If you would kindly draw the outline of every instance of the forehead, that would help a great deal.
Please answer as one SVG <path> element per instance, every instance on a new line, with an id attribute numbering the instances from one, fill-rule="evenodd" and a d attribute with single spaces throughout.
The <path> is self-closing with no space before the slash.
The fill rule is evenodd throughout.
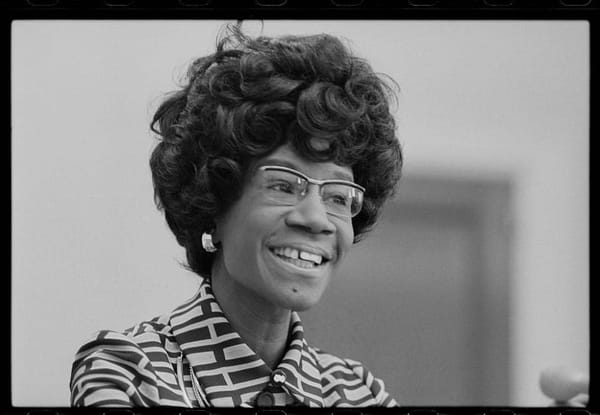
<path id="1" fill-rule="evenodd" d="M 353 181 L 353 173 L 351 168 L 347 166 L 341 166 L 332 162 L 316 162 L 308 160 L 295 152 L 289 144 L 285 144 L 267 156 L 260 159 L 256 162 L 256 167 L 267 165 L 272 165 L 288 167 L 299 171 L 310 177 L 317 179 L 339 179 Z"/>

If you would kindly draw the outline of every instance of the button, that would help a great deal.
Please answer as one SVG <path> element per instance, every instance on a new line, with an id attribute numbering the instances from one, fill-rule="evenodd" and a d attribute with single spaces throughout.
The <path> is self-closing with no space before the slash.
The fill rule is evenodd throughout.
<path id="1" fill-rule="evenodd" d="M 272 372 L 271 379 L 273 383 L 277 385 L 281 385 L 285 383 L 286 379 L 286 375 L 281 369 L 277 369 Z"/>
<path id="2" fill-rule="evenodd" d="M 263 392 L 261 392 L 258 396 L 256 400 L 256 405 L 260 407 L 267 407 L 274 406 L 275 400 L 273 394 L 267 391 Z"/>

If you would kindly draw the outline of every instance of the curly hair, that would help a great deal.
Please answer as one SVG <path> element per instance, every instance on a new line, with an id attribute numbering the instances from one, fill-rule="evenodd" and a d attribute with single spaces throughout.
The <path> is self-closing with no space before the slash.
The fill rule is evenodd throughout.
<path id="1" fill-rule="evenodd" d="M 200 276 L 209 276 L 214 256 L 201 248 L 201 234 L 214 228 L 214 218 L 226 212 L 241 195 L 248 170 L 252 163 L 287 143 L 301 156 L 312 161 L 329 161 L 351 168 L 356 182 L 366 188 L 362 210 L 352 221 L 356 244 L 375 223 L 385 200 L 393 194 L 400 175 L 403 157 L 390 107 L 395 95 L 392 86 L 364 60 L 355 56 L 338 38 L 325 34 L 307 36 L 249 37 L 237 26 L 228 26 L 218 40 L 215 54 L 196 59 L 190 66 L 182 88 L 169 95 L 158 108 L 151 122 L 151 129 L 161 137 L 150 158 L 155 200 L 158 208 L 164 210 L 166 220 L 180 245 L 186 249 L 187 267 Z M 315 146 L 311 144 L 312 137 L 327 141 L 328 146 Z"/>

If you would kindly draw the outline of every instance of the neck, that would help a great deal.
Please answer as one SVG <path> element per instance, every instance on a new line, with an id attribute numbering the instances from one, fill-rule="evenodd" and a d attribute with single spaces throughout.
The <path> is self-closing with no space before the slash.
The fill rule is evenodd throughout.
<path id="1" fill-rule="evenodd" d="M 213 292 L 222 310 L 233 328 L 250 348 L 272 369 L 276 367 L 285 353 L 288 339 L 291 317 L 291 310 L 283 309 L 267 302 L 251 290 L 236 282 L 225 270 L 218 267 L 213 267 L 211 280 Z"/>

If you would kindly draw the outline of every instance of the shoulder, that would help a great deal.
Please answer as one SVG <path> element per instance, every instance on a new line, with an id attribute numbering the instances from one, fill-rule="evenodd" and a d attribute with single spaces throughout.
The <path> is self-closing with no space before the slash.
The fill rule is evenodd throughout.
<path id="1" fill-rule="evenodd" d="M 97 332 L 80 347 L 75 356 L 74 366 L 82 360 L 88 360 L 96 358 L 105 358 L 112 357 L 122 359 L 123 364 L 128 363 L 134 363 L 140 367 L 145 367 L 158 357 L 156 353 L 162 350 L 172 349 L 172 353 L 177 353 L 170 326 L 168 324 L 168 316 L 161 316 L 148 321 L 144 321 L 121 332 L 110 330 L 102 330 Z"/>
<path id="2" fill-rule="evenodd" d="M 158 388 L 161 366 L 167 369 L 178 352 L 172 338 L 167 317 L 160 317 L 138 324 L 122 332 L 107 330 L 98 331 L 79 348 L 75 356 L 71 373 L 71 405 L 78 406 L 152 406 L 159 401 L 159 392 Z"/>
<path id="3" fill-rule="evenodd" d="M 172 339 L 170 328 L 167 323 L 169 320 L 164 317 L 158 317 L 151 320 L 142 322 L 123 331 L 101 330 L 92 335 L 79 349 L 75 358 L 75 362 L 81 359 L 93 356 L 109 355 L 118 356 L 129 361 L 140 364 L 149 359 L 147 355 L 157 348 L 164 348 Z"/>
<path id="4" fill-rule="evenodd" d="M 397 406 L 397 402 L 392 398 L 386 390 L 383 380 L 374 376 L 372 372 L 362 363 L 356 360 L 340 357 L 316 348 L 311 348 L 316 361 L 321 371 L 321 376 L 324 390 L 329 390 L 340 396 L 344 399 L 350 401 L 352 405 L 367 406 Z M 335 404 L 340 406 L 340 403 Z"/>

